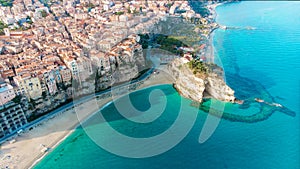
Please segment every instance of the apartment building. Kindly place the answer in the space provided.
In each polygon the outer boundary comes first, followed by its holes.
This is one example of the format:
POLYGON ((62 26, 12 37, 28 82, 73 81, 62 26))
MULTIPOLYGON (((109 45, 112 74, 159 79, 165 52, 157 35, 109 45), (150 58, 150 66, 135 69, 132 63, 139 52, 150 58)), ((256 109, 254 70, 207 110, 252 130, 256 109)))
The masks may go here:
POLYGON ((16 92, 17 95, 24 95, 28 97, 30 99, 34 99, 38 98, 42 96, 42 89, 40 81, 38 77, 31 76, 30 74, 24 74, 21 76, 22 75, 16 76, 14 77, 14 81, 17 87, 16 92))
POLYGON ((70 70, 71 69, 66 68, 65 66, 61 66, 59 72, 63 83, 66 84, 70 84, 72 79, 72 74, 70 70))
POLYGON ((27 123, 27 120, 25 114, 20 105, 11 101, 6 104, 1 106, 0 107, 0 138, 1 138, 19 129, 27 123))
POLYGON ((47 87, 47 91, 48 91, 50 95, 53 95, 58 92, 57 85, 56 86, 55 72, 53 70, 49 71, 48 70, 44 70, 43 73, 43 79, 42 79, 44 83, 47 87))

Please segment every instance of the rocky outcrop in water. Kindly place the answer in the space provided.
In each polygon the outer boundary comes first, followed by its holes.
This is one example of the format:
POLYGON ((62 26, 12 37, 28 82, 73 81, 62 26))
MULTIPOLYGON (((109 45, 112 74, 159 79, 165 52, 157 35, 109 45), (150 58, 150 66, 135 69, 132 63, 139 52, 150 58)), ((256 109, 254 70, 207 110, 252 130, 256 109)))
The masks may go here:
POLYGON ((182 96, 186 97, 198 102, 202 102, 204 95, 207 95, 216 99, 227 102, 235 102, 234 91, 230 87, 226 85, 222 76, 222 69, 215 65, 204 64, 211 70, 199 73, 189 67, 187 59, 183 58, 178 58, 171 62, 168 67, 170 72, 173 76, 175 80, 174 86, 182 96))

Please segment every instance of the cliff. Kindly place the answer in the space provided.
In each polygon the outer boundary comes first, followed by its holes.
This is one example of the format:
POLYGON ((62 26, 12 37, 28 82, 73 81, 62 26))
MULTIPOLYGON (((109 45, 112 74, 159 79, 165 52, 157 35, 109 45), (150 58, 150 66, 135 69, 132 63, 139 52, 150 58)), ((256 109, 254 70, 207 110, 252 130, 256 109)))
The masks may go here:
POLYGON ((139 46, 134 48, 130 54, 120 54, 110 58, 113 58, 109 60, 109 65, 107 70, 103 74, 99 74, 97 78, 96 76, 97 81, 96 86, 96 90, 102 90, 112 86, 113 85, 132 80, 133 79, 137 77, 145 68, 145 60, 141 46, 139 46))
POLYGON ((222 69, 215 65, 202 63, 204 68, 203 72, 199 72, 189 66, 190 62, 184 58, 178 58, 171 62, 168 68, 175 80, 174 86, 182 96, 186 97, 198 102, 202 102, 204 95, 207 95, 216 99, 227 102, 234 102, 235 98, 234 96, 234 92, 224 81, 222 74, 223 73, 222 69))

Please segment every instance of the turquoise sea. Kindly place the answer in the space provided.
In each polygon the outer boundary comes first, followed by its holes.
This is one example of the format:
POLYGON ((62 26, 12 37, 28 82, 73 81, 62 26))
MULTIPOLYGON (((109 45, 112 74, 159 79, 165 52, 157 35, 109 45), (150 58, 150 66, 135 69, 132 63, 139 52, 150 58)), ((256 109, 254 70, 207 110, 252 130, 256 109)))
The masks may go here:
MULTIPOLYGON (((159 110, 156 106, 166 102, 166 107, 159 118, 150 123, 135 123, 123 118, 117 110, 115 104, 110 104, 100 110, 110 126, 121 133, 132 137, 143 138, 157 135, 170 128, 180 113, 180 106, 184 107, 185 117, 192 117, 194 112, 198 112, 198 116, 191 130, 183 140, 173 148, 162 154, 147 158, 127 158, 115 155, 101 148, 89 137, 85 131, 96 133, 108 143, 112 144, 118 140, 109 140, 110 134, 103 130, 105 122, 100 123, 94 118, 90 119, 84 129, 80 127, 57 147, 48 154, 35 168, 49 169, 62 168, 99 168, 103 169, 136 168, 151 169, 155 168, 228 169, 300 169, 300 161, 299 132, 300 126, 300 79, 299 75, 300 69, 300 2, 263 2, 259 1, 251 2, 248 1, 223 5, 217 8, 217 22, 228 27, 234 27, 239 29, 216 30, 214 34, 215 59, 216 63, 224 67, 227 82, 236 92, 237 97, 246 101, 244 106, 226 104, 225 112, 227 113, 226 119, 222 119, 216 130, 210 138, 202 144, 198 143, 199 134, 207 117, 207 113, 192 106, 190 100, 181 97, 171 85, 163 85, 151 87, 144 90, 138 91, 130 94, 131 103, 140 111, 145 111, 151 106, 148 100, 151 92, 161 90, 165 96, 157 96, 156 102, 152 102, 153 110, 159 110), (269 108, 252 100, 256 97, 283 105, 284 109, 275 109, 268 112, 269 108), (232 120, 230 115, 238 115, 245 117, 253 118, 253 114, 260 112, 255 118, 260 120, 246 121, 232 120), (247 27, 256 29, 243 29, 247 27)), ((145 150, 156 148, 161 144, 158 140, 157 144, 146 145, 145 150)), ((189 125, 190 120, 182 123, 182 125, 189 125)), ((123 97, 116 102, 122 102, 123 97)))

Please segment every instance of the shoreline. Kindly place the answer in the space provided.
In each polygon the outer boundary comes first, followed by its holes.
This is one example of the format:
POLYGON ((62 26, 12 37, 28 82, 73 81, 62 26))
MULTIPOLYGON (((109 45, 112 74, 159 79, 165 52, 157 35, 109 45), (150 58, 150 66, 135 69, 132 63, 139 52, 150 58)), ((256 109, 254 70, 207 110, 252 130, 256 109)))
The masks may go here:
MULTIPOLYGON (((85 123, 88 121, 100 111, 98 110, 101 110, 106 107, 110 104, 114 102, 116 100, 122 97, 127 94, 122 94, 124 95, 120 95, 115 98, 110 97, 105 99, 102 100, 92 99, 88 101, 96 100, 98 101, 102 101, 104 100, 104 102, 102 102, 100 106, 98 105, 100 108, 94 111, 90 114, 83 118, 81 122, 80 119, 77 124, 72 127, 70 127, 71 129, 68 133, 58 140, 51 148, 53 150, 56 148, 79 127, 84 123, 85 123)), ((158 80, 161 80, 160 76, 156 77, 155 76, 153 77, 158 79, 151 79, 153 75, 152 73, 149 78, 149 79, 146 80, 132 92, 134 92, 148 88, 159 85, 167 84, 171 84, 170 81, 172 80, 168 79, 162 80, 165 82, 161 82, 158 80), (148 84, 144 84, 147 83, 148 81, 148 84)), ((36 165, 43 160, 44 157, 48 155, 52 151, 48 151, 38 158, 35 159, 33 163, 31 163, 30 167, 25 167, 30 169, 32 168, 36 165)), ((167 71, 167 69, 164 65, 162 69, 159 70, 166 71, 167 71)))
MULTIPOLYGON (((79 115, 75 113, 76 109, 73 107, 66 111, 63 111, 55 115, 55 116, 44 121, 39 124, 31 130, 28 130, 15 138, 16 142, 11 144, 7 141, 1 145, 0 158, 1 159, 0 168, 4 168, 7 166, 10 168, 32 168, 47 156, 53 150, 59 145, 78 128, 81 124, 90 119, 97 113, 99 109, 108 104, 113 100, 111 96, 107 98, 95 99, 89 100, 78 106, 85 108, 92 107, 95 103, 98 104, 98 109, 85 111, 85 112, 79 115), (40 152, 45 147, 50 149, 45 152, 40 152)), ((158 70, 160 70, 160 74, 151 74, 148 79, 143 80, 143 83, 137 87, 134 91, 135 91, 148 87, 156 85, 165 84, 172 84, 172 79, 168 78, 168 73, 163 71, 166 70, 166 66, 162 64, 162 67, 158 67, 158 70)), ((117 96, 117 98, 124 96, 122 94, 117 96)))
MULTIPOLYGON (((79 120, 75 125, 70 127, 70 131, 57 140, 53 145, 50 145, 52 151, 56 148, 68 137, 79 127, 81 126, 81 123, 79 120)), ((46 151, 46 152, 33 160, 34 162, 27 166, 25 167, 30 169, 32 168, 36 165, 41 161, 42 161, 44 157, 48 155, 51 151, 46 151)), ((96 110, 94 113, 87 115, 89 117, 85 117, 84 121, 82 123, 84 123, 94 116, 97 112, 96 110)), ((101 108, 111 103, 113 101, 109 98, 106 98, 108 99, 104 101, 103 105, 101 105, 101 108)))
MULTIPOLYGON (((58 146, 69 136, 81 125, 81 121, 85 122, 92 118, 98 111, 94 110, 88 113, 87 111, 80 121, 76 115, 74 106, 68 110, 65 110, 57 114, 53 117, 42 122, 32 129, 27 131, 20 136, 16 137, 17 142, 12 144, 6 142, 1 146, 0 157, 2 160, 7 158, 9 156, 7 163, 2 166, 0 163, 0 168, 7 166, 11 168, 32 168, 35 166, 47 156, 53 150, 58 146), (49 150, 45 152, 41 152, 41 146, 37 145, 45 145, 49 150), (60 122, 65 121, 67 122, 60 122)), ((139 86, 134 91, 149 87, 156 85, 167 84, 172 84, 172 80, 162 76, 167 72, 163 72, 159 74, 151 74, 148 79, 147 79, 139 86)), ((211 53, 213 58, 214 51, 213 42, 213 34, 216 29, 215 27, 209 34, 208 39, 208 45, 211 49, 211 53)), ((97 100, 98 106, 102 108, 112 102, 112 97, 97 100)), ((213 4, 213 8, 209 11, 213 10, 214 18, 214 22, 216 15, 215 8, 220 5, 225 3, 219 3, 217 4, 213 4)), ((91 99, 81 104, 80 106, 87 106, 95 99, 91 99)), ((158 68, 158 70, 167 71, 164 64, 162 69, 158 68)), ((118 98, 123 96, 121 94, 118 98)))
POLYGON ((208 42, 207 47, 205 51, 205 55, 206 55, 208 61, 214 63, 215 63, 215 58, 214 53, 215 55, 214 48, 215 50, 214 43, 214 38, 215 32, 218 28, 219 30, 219 26, 216 20, 218 15, 216 11, 216 9, 217 7, 225 4, 225 2, 220 2, 222 3, 218 3, 207 6, 208 11, 209 10, 211 15, 213 19, 213 23, 217 24, 217 26, 211 30, 211 31, 208 36, 208 42))
MULTIPOLYGON (((79 124, 75 126, 74 129, 71 130, 65 135, 61 138, 55 143, 53 144, 55 145, 49 147, 53 147, 50 149, 55 149, 60 144, 68 137, 73 133, 80 124, 79 124)), ((30 164, 30 166, 26 168, 32 169, 30 168, 32 168, 37 164, 46 156, 51 152, 49 151, 48 151, 45 153, 33 160, 34 162, 30 164)))
MULTIPOLYGON (((8 142, 4 143, 1 148, 2 151, 0 155, 2 160, 4 164, 0 163, 0 168, 5 168, 7 165, 10 168, 32 168, 62 142, 80 126, 80 120, 75 112, 75 108, 71 108, 71 109, 65 112, 61 112, 51 119, 42 122, 36 127, 31 130, 27 131, 16 138, 16 142, 12 144, 8 142), (45 152, 41 152, 43 145, 49 149, 45 152), (9 159, 6 158, 9 156, 9 159)), ((81 119, 88 119, 94 113, 90 111, 85 113, 81 119)), ((109 98, 98 100, 100 106, 101 105, 109 102, 109 98)), ((82 104, 82 106, 89 107, 92 103, 90 100, 82 104)))

